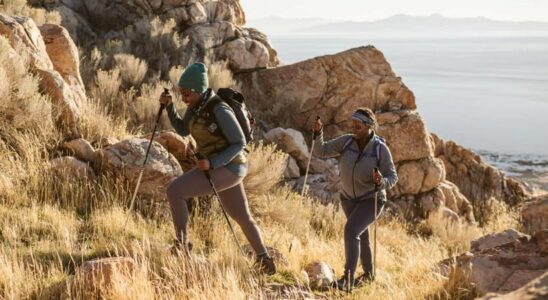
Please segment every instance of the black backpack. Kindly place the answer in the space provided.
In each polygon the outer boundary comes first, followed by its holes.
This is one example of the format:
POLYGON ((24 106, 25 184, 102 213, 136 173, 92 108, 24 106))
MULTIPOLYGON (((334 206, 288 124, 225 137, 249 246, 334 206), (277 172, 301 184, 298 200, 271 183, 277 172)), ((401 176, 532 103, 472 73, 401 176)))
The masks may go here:
MULTIPOLYGON (((221 101, 225 102, 233 111, 245 137, 246 144, 253 140, 253 135, 255 120, 253 116, 245 104, 244 96, 239 92, 230 88, 220 88, 217 92, 217 97, 208 103, 206 110, 206 114, 209 124, 215 123, 213 108, 221 101)), ((222 130, 218 129, 218 126, 215 126, 215 133, 222 135, 222 130)))

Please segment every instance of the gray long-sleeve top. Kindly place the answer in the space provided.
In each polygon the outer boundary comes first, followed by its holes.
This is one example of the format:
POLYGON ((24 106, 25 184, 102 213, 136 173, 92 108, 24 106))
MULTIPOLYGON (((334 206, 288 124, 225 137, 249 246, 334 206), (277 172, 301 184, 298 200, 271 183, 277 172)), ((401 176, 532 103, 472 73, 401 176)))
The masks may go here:
MULTIPOLYGON (((242 164, 230 163, 240 152, 244 150, 246 144, 245 137, 233 111, 227 104, 220 102, 213 109, 216 121, 224 136, 229 141, 229 146, 217 155, 209 158, 211 164, 213 169, 223 166, 225 166, 234 173, 239 176, 245 176, 247 172, 247 164, 242 164)), ((171 102, 166 108, 171 123, 177 133, 182 136, 190 135, 189 126, 191 117, 197 113, 194 109, 187 108, 182 118, 177 112, 173 104, 171 102)), ((211 96, 208 100, 212 98, 211 96)))
POLYGON ((324 158, 339 157, 339 168, 343 192, 347 198, 359 198, 365 195, 371 194, 375 188, 373 181, 373 170, 377 166, 383 176, 380 187, 382 195, 386 198, 386 189, 389 189, 396 185, 398 178, 396 170, 390 151, 385 143, 380 142, 379 157, 378 163, 375 153, 375 139, 379 138, 375 134, 361 152, 357 143, 351 134, 342 135, 325 143, 321 132, 315 139, 314 155, 324 158), (349 145, 344 150, 345 145, 349 145))

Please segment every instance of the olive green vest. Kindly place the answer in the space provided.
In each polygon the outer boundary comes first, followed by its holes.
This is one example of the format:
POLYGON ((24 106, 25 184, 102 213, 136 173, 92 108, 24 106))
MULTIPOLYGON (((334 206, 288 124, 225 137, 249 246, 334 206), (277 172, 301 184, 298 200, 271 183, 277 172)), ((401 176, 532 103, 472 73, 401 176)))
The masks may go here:
MULTIPOLYGON (((189 129, 190 133, 195 140, 197 145, 197 152, 203 156, 209 158, 214 157, 224 150, 229 147, 229 143, 222 134, 220 130, 216 130, 216 133, 212 133, 207 127, 217 126, 217 123, 209 124, 207 118, 197 116, 194 113, 191 117, 189 124, 189 129)), ((242 164, 248 161, 243 151, 242 150, 230 163, 242 164)))

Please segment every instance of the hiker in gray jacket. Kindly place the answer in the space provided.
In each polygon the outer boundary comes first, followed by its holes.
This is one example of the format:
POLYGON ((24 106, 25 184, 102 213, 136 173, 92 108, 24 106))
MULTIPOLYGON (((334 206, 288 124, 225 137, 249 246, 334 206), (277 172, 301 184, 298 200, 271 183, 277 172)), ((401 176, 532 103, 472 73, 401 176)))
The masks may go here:
POLYGON ((315 122, 313 129, 316 137, 313 152, 317 156, 325 158, 338 157, 342 188, 341 195, 341 205, 347 218, 344 230, 345 252, 346 261, 343 277, 337 281, 337 287, 341 289, 355 286, 374 279, 371 250, 369 239, 369 227, 382 211, 386 200, 386 190, 392 188, 398 181, 397 173, 389 149, 382 139, 375 134, 377 123, 374 113, 369 108, 359 108, 352 115, 352 134, 344 134, 325 143, 323 137, 323 126, 319 119, 315 122), (365 274, 353 279, 359 257, 365 274), (378 192, 376 217, 374 214, 375 206, 374 200, 376 190, 378 192), (375 168, 379 168, 380 172, 375 172, 375 168))
POLYGON ((188 253, 192 248, 188 238, 187 227, 189 216, 187 201, 191 198, 214 193, 205 172, 209 172, 210 177, 218 193, 221 203, 227 214, 237 222, 256 253, 256 261, 259 271, 272 275, 277 271, 273 260, 269 255, 261 237, 260 231, 250 212, 243 184, 243 180, 248 170, 248 164, 244 150, 246 143, 243 131, 239 124, 234 112, 229 105, 222 101, 209 86, 206 66, 201 63, 195 63, 188 67, 181 76, 178 85, 183 101, 187 106, 183 117, 179 116, 172 102, 169 94, 163 93, 160 98, 160 103, 165 105, 171 123, 177 133, 183 136, 190 135, 195 139, 200 157, 195 168, 180 176, 170 183, 166 191, 171 210, 176 233, 176 237, 174 249, 188 253), (213 108, 208 111, 209 103, 213 108), (213 118, 207 114, 213 114, 213 118))

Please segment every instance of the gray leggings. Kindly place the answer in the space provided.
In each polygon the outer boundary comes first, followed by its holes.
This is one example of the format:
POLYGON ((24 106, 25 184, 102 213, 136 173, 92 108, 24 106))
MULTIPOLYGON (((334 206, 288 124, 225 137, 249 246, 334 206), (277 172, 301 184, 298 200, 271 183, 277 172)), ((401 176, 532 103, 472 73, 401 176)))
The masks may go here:
MULTIPOLYGON (((225 167, 220 167, 209 172, 215 188, 228 215, 236 221, 256 253, 262 254, 267 252, 262 240, 259 228, 250 213, 247 200, 242 181, 243 177, 238 176, 225 167)), ((214 193, 203 171, 193 167, 193 169, 177 178, 169 184, 166 191, 168 200, 170 205, 177 238, 180 241, 187 242, 187 226, 189 218, 189 214, 187 202, 190 198, 214 193)))
MULTIPOLYGON (((363 269, 366 274, 371 274, 373 269, 372 258, 369 236, 369 226, 374 222, 374 199, 365 199, 360 201, 348 200, 341 196, 341 204, 347 219, 344 230, 345 252, 345 269, 354 273, 356 269, 359 256, 363 269)), ((377 207, 377 217, 381 214, 384 203, 380 192, 377 207)))

